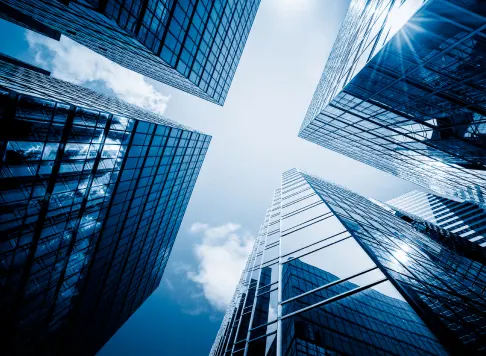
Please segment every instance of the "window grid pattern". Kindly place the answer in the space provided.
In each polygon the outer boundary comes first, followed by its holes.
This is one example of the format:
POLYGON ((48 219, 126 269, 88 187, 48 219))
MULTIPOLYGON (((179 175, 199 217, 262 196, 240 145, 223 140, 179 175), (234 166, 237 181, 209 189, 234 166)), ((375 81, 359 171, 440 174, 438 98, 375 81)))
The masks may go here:
POLYGON ((223 106, 261 0, 236 1, 224 0, 141 0, 71 1, 68 7, 59 2, 23 0, 22 1, 2 0, 8 6, 23 13, 86 46, 96 52, 129 69, 223 106))
POLYGON ((456 201, 432 194, 417 191, 413 191, 398 197, 385 203, 402 213, 416 220, 423 221, 428 224, 437 226, 470 241, 482 247, 486 247, 486 215, 485 210, 476 205, 466 202, 456 201))
POLYGON ((0 76, 0 117, 2 125, 2 143, 0 147, 0 201, 2 207, 0 257, 1 312, 5 333, 4 351, 20 354, 33 352, 66 354, 74 349, 81 354, 94 354, 137 309, 158 286, 210 142, 210 136, 184 128, 156 115, 146 115, 147 121, 137 119, 145 112, 116 99, 106 97, 26 69, 15 69, 2 61, 2 72, 0 76), (94 108, 72 104, 97 102, 94 108), (100 109, 113 107, 112 113, 100 109), (126 107, 128 115, 121 114, 126 107))
POLYGON ((484 351, 486 278, 484 264, 464 256, 462 251, 443 245, 382 207, 344 188, 297 170, 283 173, 281 188, 275 191, 273 200, 262 225, 232 302, 227 311, 211 351, 211 355, 277 355, 277 349, 283 355, 317 355, 340 354, 358 355, 423 354, 438 355, 461 349, 464 354, 484 351), (278 251, 276 257, 272 251, 276 246, 278 251))
POLYGON ((428 236, 417 231, 410 225, 372 202, 344 188, 306 174, 307 179, 368 253, 375 257, 378 264, 386 274, 402 288, 411 299, 410 302, 432 310, 431 320, 442 325, 443 329, 438 332, 448 333, 455 344, 451 347, 476 352, 485 350, 484 336, 486 321, 482 315, 486 307, 484 296, 486 292, 486 274, 481 264, 461 256, 460 251, 455 251, 435 241, 428 236), (469 273, 465 273, 464 268, 470 266, 477 266, 469 273), (460 267, 451 269, 452 261, 456 261, 460 267))
POLYGON ((372 17, 379 15, 382 2, 353 1, 352 5, 338 38, 299 134, 303 138, 447 196, 465 200, 484 206, 486 189, 486 162, 484 94, 484 71, 480 69, 484 64, 486 11, 474 1, 453 3, 441 0, 421 2, 408 0, 401 3, 398 12, 408 10, 413 16, 400 30, 389 29, 386 39, 380 40, 396 17, 390 1, 388 20, 383 19, 376 43, 364 29, 374 27, 372 17), (359 46, 368 41, 374 49, 370 52, 360 52, 359 46))

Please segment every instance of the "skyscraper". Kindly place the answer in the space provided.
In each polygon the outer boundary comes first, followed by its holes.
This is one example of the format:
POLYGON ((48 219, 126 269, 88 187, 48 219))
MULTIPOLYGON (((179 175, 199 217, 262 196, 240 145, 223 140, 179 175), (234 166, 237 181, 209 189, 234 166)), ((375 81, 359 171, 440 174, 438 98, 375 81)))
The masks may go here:
POLYGON ((486 206, 486 108, 484 99, 486 67, 486 8, 483 1, 413 0, 395 1, 353 0, 325 68, 299 133, 300 137, 447 196, 455 197, 486 206))
POLYGON ((49 355, 94 354, 156 289, 159 284, 209 144, 211 137, 124 102, 48 76, 27 66, 23 67, 3 56, 0 60, 0 172, 1 219, 0 224, 0 302, 2 354, 44 354, 49 355))
POLYGON ((227 0, 193 0, 189 1, 177 0, 43 0, 0 0, 0 17, 24 26, 53 38, 59 38, 61 34, 69 37, 92 50, 125 67, 151 78, 223 106, 259 5, 260 0, 231 1, 227 0))
POLYGON ((410 355, 475 354, 486 351, 486 323, 485 314, 486 272, 484 266, 457 253, 414 229, 411 225, 370 201, 342 187, 294 169, 283 174, 281 188, 276 191, 233 299, 228 309, 211 351, 211 355, 293 355, 359 355, 363 354, 410 355))
POLYGON ((385 203, 411 218, 417 217, 430 224, 436 225, 461 237, 477 244, 482 247, 486 247, 486 214, 485 210, 474 204, 467 202, 463 202, 452 200, 429 193, 416 191, 412 191, 385 203))

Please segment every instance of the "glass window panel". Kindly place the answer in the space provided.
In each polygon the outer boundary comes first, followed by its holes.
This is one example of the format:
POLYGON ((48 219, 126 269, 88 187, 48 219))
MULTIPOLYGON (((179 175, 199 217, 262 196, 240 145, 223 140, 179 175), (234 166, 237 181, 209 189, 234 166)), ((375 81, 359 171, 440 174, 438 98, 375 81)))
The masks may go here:
POLYGON ((276 282, 278 281, 279 265, 278 263, 274 263, 273 265, 267 266, 261 268, 261 272, 260 279, 259 288, 263 287, 276 282))
POLYGON ((338 279, 347 277, 363 271, 370 268, 375 267, 375 264, 352 237, 342 241, 290 261, 282 265, 283 300, 289 299, 314 288, 324 285, 338 279), (308 285, 302 285, 299 280, 307 281, 308 285))
POLYGON ((264 325, 251 330, 250 333, 250 340, 254 339, 263 335, 269 334, 276 331, 277 329, 277 321, 276 321, 269 324, 264 325))
POLYGON ((258 295, 257 298, 254 313, 252 327, 254 328, 259 326, 273 321, 277 319, 278 290, 273 290, 273 291, 258 295))
POLYGON ((320 197, 316 194, 315 194, 303 199, 302 199, 298 201, 293 200, 293 202, 292 203, 284 202, 282 204, 282 216, 285 216, 300 209, 302 209, 318 202, 322 201, 320 197))
POLYGON ((317 242, 303 248, 293 251, 286 255, 282 255, 282 263, 284 263, 290 259, 297 258, 305 255, 324 247, 329 246, 340 241, 351 237, 348 231, 344 231, 335 235, 325 238, 317 242))
POLYGON ((286 194, 291 190, 298 186, 302 185, 302 183, 306 183, 305 179, 301 177, 296 178, 298 179, 287 180, 283 183, 284 185, 284 189, 283 187, 282 192, 284 195, 286 194))
POLYGON ((271 214, 268 225, 269 232, 275 229, 277 227, 278 229, 278 225, 280 221, 280 214, 277 212, 272 212, 272 216, 271 214))
MULTIPOLYGON (((246 339, 247 335, 247 333, 250 323, 251 313, 249 312, 247 313, 242 315, 240 322, 239 330, 237 335, 236 342, 239 342, 246 339)), ((236 345, 235 348, 236 350, 236 345)))
MULTIPOLYGON (((7 143, 6 158, 7 160, 13 162, 18 162, 32 160, 40 160, 44 146, 43 142, 29 142, 15 141, 11 141, 7 143)), ((47 157, 42 159, 48 159, 47 157)))
POLYGON ((294 227, 298 225, 327 214, 331 212, 327 205, 323 204, 316 205, 312 205, 311 207, 304 210, 300 210, 296 213, 286 217, 281 220, 281 228, 282 234, 285 234, 289 229, 294 227))
POLYGON ((296 191, 289 195, 288 195, 286 199, 282 199, 282 205, 287 204, 298 201, 300 199, 305 198, 311 195, 315 195, 315 193, 313 189, 309 187, 302 187, 301 189, 296 191))
POLYGON ((276 356, 276 333, 263 337, 253 341, 248 344, 248 355, 257 356, 276 356))
POLYGON ((347 230, 345 228, 335 216, 330 216, 314 223, 302 226, 291 231, 281 237, 282 255, 285 255, 331 236, 347 230))
POLYGON ((57 152, 59 147, 59 143, 46 143, 43 154, 42 159, 45 160, 54 160, 56 157, 57 152))
MULTIPOLYGON (((348 291, 377 281, 386 278, 380 270, 376 269, 350 279, 346 279, 340 282, 339 278, 323 270, 316 269, 310 272, 302 271, 304 272, 299 281, 298 285, 293 282, 291 291, 288 287, 286 293, 299 294, 307 293, 317 288, 321 288, 313 293, 306 294, 289 302, 282 304, 282 314, 286 315, 328 299, 335 296, 348 291), (319 286, 320 282, 325 284, 319 286)), ((282 298, 288 299, 286 294, 282 298)))
POLYGON ((279 230, 275 230, 278 231, 273 233, 267 236, 266 245, 269 245, 280 240, 280 235, 279 230))
POLYGON ((238 350, 232 353, 234 354, 231 355, 240 356, 244 356, 244 348, 239 350, 238 350))
POLYGON ((273 260, 279 257, 279 246, 277 243, 277 245, 268 249, 264 250, 264 256, 263 263, 273 260))
MULTIPOLYGON (((339 353, 352 354, 436 354, 441 355, 446 353, 436 339, 409 305, 400 298, 385 294, 378 290, 370 288, 365 290, 322 306, 299 313, 282 321, 282 354, 292 354, 298 350, 321 350, 332 349, 339 353)), ((383 282, 384 289, 395 290, 390 282, 383 282)))
POLYGON ((286 187, 282 192, 282 199, 286 199, 290 196, 297 192, 301 191, 301 190, 305 189, 306 185, 308 188, 307 182, 306 182, 303 180, 289 187, 286 187))

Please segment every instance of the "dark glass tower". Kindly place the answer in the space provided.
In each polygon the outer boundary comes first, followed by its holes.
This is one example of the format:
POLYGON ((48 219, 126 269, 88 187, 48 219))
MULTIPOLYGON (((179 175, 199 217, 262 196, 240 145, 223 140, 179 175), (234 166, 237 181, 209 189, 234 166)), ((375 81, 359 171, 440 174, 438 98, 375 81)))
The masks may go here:
POLYGON ((250 356, 295 355, 419 355, 476 354, 486 351, 486 300, 486 270, 479 262, 466 258, 457 251, 443 245, 378 205, 344 188, 297 170, 283 173, 281 188, 275 191, 272 205, 268 210, 250 257, 211 351, 211 355, 246 355, 250 356))
POLYGON ((0 61, 0 197, 1 201, 0 242, 0 301, 2 354, 32 354, 53 355, 94 354, 158 287, 210 141, 210 137, 124 102, 48 76, 36 71, 10 63, 7 56, 0 61))
POLYGON ((408 0, 353 0, 302 125, 299 136, 305 139, 447 196, 455 197, 486 206, 486 103, 484 99, 486 92, 486 7, 484 1, 408 0))
POLYGON ((55 38, 61 34, 69 37, 96 52, 129 69, 220 105, 224 103, 258 8, 260 0, 244 0, 238 1, 220 0, 60 0, 0 0, 0 17, 55 38))
POLYGON ((406 215, 413 219, 417 218, 424 221, 429 224, 437 226, 479 245, 481 247, 486 247, 486 214, 485 210, 472 203, 452 200, 429 193, 413 191, 389 201, 386 204, 406 215))

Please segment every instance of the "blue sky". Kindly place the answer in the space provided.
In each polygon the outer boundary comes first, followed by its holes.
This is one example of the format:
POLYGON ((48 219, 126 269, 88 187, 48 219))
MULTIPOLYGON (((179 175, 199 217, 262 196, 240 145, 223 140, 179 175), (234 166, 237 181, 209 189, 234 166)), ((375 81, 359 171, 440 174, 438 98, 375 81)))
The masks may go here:
POLYGON ((298 138, 297 134, 349 3, 345 0, 263 0, 258 13, 224 107, 220 107, 130 72, 65 38, 58 42, 47 39, 0 20, 0 33, 8 33, 0 44, 0 51, 51 70, 54 76, 109 93, 212 135, 213 139, 179 233, 160 287, 101 350, 99 355, 207 355, 217 332, 226 304, 231 297, 259 226, 273 195, 273 190, 280 185, 280 173, 294 167, 302 169, 345 186, 363 195, 385 201, 418 187, 412 184, 298 138))

